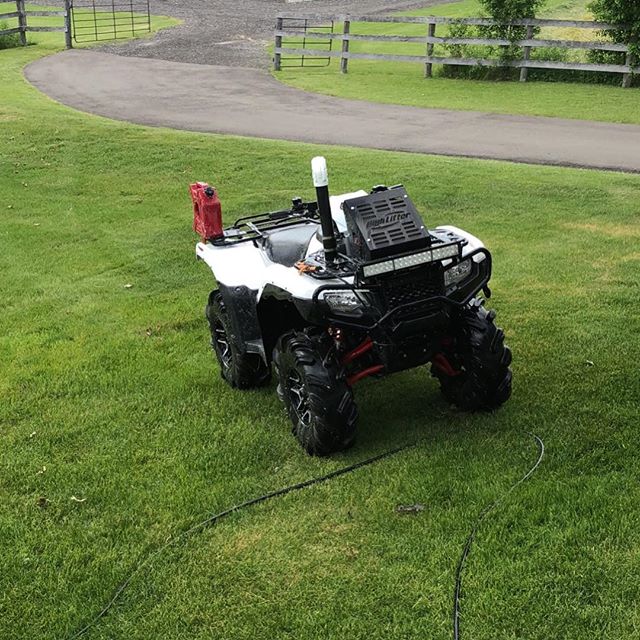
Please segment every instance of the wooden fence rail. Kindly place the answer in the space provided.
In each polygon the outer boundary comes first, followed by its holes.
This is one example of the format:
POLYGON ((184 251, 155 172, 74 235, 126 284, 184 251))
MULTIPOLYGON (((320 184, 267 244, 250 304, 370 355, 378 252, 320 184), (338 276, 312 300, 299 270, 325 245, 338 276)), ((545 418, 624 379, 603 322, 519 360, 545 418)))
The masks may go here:
POLYGON ((628 45, 603 41, 590 41, 534 38, 536 28, 554 27, 604 31, 622 28, 618 25, 589 21, 530 19, 519 20, 504 24, 486 18, 450 18, 430 16, 364 16, 279 13, 277 17, 275 36, 274 69, 280 71, 283 55, 335 57, 340 59, 340 70, 347 74, 349 60, 354 59, 408 62, 423 62, 426 77, 432 77, 434 64, 469 66, 520 68, 520 81, 527 81, 528 69, 548 69, 614 73, 623 74, 622 87, 630 87, 632 75, 640 71, 628 45), (617 52, 626 54, 625 64, 614 64, 579 62, 567 62, 532 59, 531 53, 533 49, 549 47, 571 49, 617 52), (454 25, 475 26, 517 26, 526 27, 526 38, 514 41, 501 38, 458 37, 436 36, 437 25, 454 25), (513 46, 522 48, 522 57, 514 59, 434 56, 434 45, 513 46), (418 43, 426 46, 425 55, 408 55, 356 52, 350 51, 350 43, 361 41, 379 43, 418 43), (425 36, 356 34, 352 32, 354 23, 397 23, 426 26, 425 36), (284 38, 302 38, 306 40, 340 41, 342 46, 340 50, 322 50, 285 44, 284 38), (324 23, 343 24, 342 33, 313 32, 313 27, 305 27, 303 34, 299 26, 301 22, 318 26, 324 23), (287 21, 295 22, 295 26, 287 27, 287 21))
POLYGON ((65 0, 65 10, 31 10, 27 11, 25 7, 25 0, 16 0, 16 11, 4 13, 0 13, 0 21, 6 20, 17 19, 18 26, 0 30, 0 36, 14 34, 16 33, 20 35, 20 42, 22 46, 27 46, 27 32, 65 32, 65 43, 67 48, 72 48, 71 16, 71 0, 65 0), (63 26, 32 26, 28 24, 28 17, 61 17, 65 20, 63 26))

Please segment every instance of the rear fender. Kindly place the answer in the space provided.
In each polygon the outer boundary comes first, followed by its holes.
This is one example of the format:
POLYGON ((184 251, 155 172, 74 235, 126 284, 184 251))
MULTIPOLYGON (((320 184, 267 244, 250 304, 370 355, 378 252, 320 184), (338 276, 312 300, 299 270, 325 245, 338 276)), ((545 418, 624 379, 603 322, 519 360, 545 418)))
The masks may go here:
POLYGON ((233 333, 232 339, 240 351, 248 353, 258 353, 264 361, 268 362, 265 352, 257 309, 258 291, 243 285, 235 286, 229 286, 219 283, 219 288, 232 329, 233 333))

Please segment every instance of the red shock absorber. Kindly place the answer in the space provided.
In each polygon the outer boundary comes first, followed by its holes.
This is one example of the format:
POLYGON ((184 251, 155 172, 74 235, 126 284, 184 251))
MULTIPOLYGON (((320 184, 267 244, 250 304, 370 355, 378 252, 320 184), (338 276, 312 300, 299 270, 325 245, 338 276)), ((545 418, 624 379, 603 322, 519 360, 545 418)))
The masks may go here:
POLYGON ((363 355, 370 350, 373 346, 373 342, 370 337, 367 337, 362 343, 351 351, 346 354, 342 359, 342 364, 345 366, 352 362, 363 355))
MULTIPOLYGON (((344 355, 341 362, 345 366, 353 362, 371 350, 374 344, 371 338, 367 337, 362 343, 344 355)), ((380 364, 371 366, 351 375, 347 378, 347 382, 349 385, 353 385, 360 380, 371 375, 381 372, 384 368, 384 366, 380 364)))
POLYGON ((374 365, 363 370, 347 378, 347 383, 351 386, 360 380, 371 375, 373 375, 380 372, 384 369, 384 365, 374 365))
POLYGON ((453 367, 449 361, 442 353, 438 353, 433 357, 432 362, 435 366, 443 372, 446 376, 453 377, 460 375, 461 372, 453 368, 453 367))

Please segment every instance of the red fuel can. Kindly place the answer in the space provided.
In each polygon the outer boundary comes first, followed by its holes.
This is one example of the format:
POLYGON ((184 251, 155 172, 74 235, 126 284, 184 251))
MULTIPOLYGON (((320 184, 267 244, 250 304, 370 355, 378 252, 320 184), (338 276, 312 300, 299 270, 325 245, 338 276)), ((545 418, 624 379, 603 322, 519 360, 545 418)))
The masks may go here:
POLYGON ((221 204, 215 189, 206 183, 200 182, 190 185, 190 192, 193 203, 194 215, 193 230, 200 235, 203 241, 214 239, 222 238, 224 234, 222 223, 222 217, 221 204))

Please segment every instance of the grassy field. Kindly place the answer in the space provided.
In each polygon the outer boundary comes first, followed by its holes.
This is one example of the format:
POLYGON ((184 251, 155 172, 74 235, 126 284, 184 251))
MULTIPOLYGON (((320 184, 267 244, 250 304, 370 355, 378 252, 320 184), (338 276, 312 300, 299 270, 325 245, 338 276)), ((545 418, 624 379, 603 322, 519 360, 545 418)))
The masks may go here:
MULTIPOLYGON (((345 75, 339 72, 339 60, 333 60, 330 66, 325 68, 288 68, 273 74, 278 80, 304 90, 349 98, 424 107, 482 111, 496 113, 559 117, 636 124, 640 124, 640 91, 606 85, 551 82, 531 82, 525 83, 442 78, 436 66, 436 78, 423 79, 423 64, 356 60, 349 61, 349 73, 345 75)), ((590 19, 583 0, 549 0, 539 15, 546 18, 590 19)), ((459 2, 406 13, 412 15, 436 15, 454 17, 478 16, 481 12, 478 0, 465 0, 459 2)), ((393 53, 405 55, 424 55, 424 46, 420 44, 353 42, 350 50, 374 53, 393 53)), ((396 35, 424 35, 426 27, 419 25, 375 25, 362 23, 352 25, 351 33, 366 33, 396 35)), ((545 29, 542 38, 578 40, 593 37, 593 32, 575 29, 545 29)), ((437 35, 444 35, 444 28, 439 26, 437 35)), ((443 49, 437 48, 436 54, 446 54, 443 49)))
POLYGON ((98 611, 137 562, 198 519, 252 496, 338 468, 417 437, 424 438, 420 448, 340 479, 236 515, 172 548, 137 577, 111 614, 86 637, 99 639, 377 639, 450 637, 454 568, 471 523, 483 506, 502 493, 535 460, 535 444, 522 430, 536 431, 546 442, 548 455, 537 475, 502 505, 480 530, 465 576, 463 633, 474 640, 632 638, 638 635, 640 471, 637 441, 640 255, 638 251, 640 176, 636 176, 210 136, 131 126, 85 115, 53 103, 23 81, 22 66, 55 48, 48 40, 37 46, 0 52, 0 179, 2 312, 0 316, 0 638, 64 638, 98 611), (203 306, 212 281, 205 267, 195 262, 187 184, 202 178, 218 185, 228 222, 241 214, 284 205, 291 195, 310 196, 308 159, 323 152, 329 159, 335 192, 383 182, 405 184, 430 225, 453 223, 483 237, 495 254, 494 302, 514 353, 515 397, 496 415, 462 416, 446 406, 425 369, 359 385, 360 437, 354 450, 328 460, 306 458, 293 439, 273 387, 241 394, 224 386, 209 352, 203 306), (395 506, 420 502, 426 509, 416 516, 397 515, 395 506))

